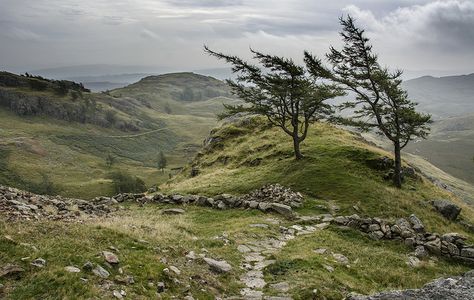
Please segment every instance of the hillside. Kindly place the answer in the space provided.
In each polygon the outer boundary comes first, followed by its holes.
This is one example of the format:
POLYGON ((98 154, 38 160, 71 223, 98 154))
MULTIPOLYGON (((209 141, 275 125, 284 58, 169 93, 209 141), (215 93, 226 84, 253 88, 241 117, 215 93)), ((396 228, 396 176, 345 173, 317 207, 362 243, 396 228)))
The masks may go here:
MULTIPOLYGON (((292 156, 290 140, 278 129, 268 128, 262 119, 244 119, 215 129, 196 159, 175 178, 161 186, 161 192, 149 195, 119 195, 113 199, 103 198, 94 199, 86 210, 82 201, 78 212, 71 203, 64 209, 62 202, 70 203, 78 200, 45 200, 47 204, 36 214, 58 215, 70 221, 66 223, 40 218, 35 223, 24 220, 13 222, 0 214, 0 266, 11 264, 23 270, 12 277, 0 278, 8 299, 32 299, 53 294, 59 298, 85 299, 90 298, 112 299, 122 292, 129 299, 170 298, 189 299, 227 299, 258 299, 273 296, 283 299, 341 299, 353 293, 369 294, 384 290, 418 288, 438 277, 459 275, 471 269, 470 263, 432 253, 415 258, 412 248, 395 239, 376 239, 351 226, 341 226, 338 222, 346 216, 356 214, 363 220, 374 222, 394 221, 415 214, 424 225, 424 230, 438 234, 420 233, 417 237, 437 240, 439 236, 455 231, 466 237, 466 245, 474 243, 474 234, 458 221, 445 220, 429 203, 434 199, 446 199, 462 208, 459 220, 473 224, 474 210, 447 191, 436 187, 421 174, 408 178, 401 192, 382 178, 388 170, 383 163, 386 152, 368 143, 358 135, 326 124, 313 125, 302 149, 305 159, 296 163, 292 156), (224 193, 243 195, 275 182, 290 187, 293 191, 274 187, 271 193, 292 199, 303 199, 303 206, 293 208, 298 217, 291 218, 259 209, 228 208, 231 203, 238 203, 233 196, 215 196, 224 193), (197 196, 182 196, 175 193, 186 194, 191 193, 197 196), (204 196, 214 196, 213 202, 204 196), (99 213, 104 215, 99 218, 93 216, 99 213)), ((0 188, 0 209, 6 205, 20 211, 20 215, 7 209, 7 216, 29 216, 35 213, 20 203, 23 197, 38 205, 39 197, 12 191, 8 192, 13 203, 0 188)))
POLYGON ((439 77, 426 76, 406 81, 402 85, 408 90, 410 97, 420 104, 419 108, 434 115, 434 119, 444 118, 454 116, 462 115, 474 112, 474 73, 469 75, 439 77))
POLYGON ((184 165, 194 154, 209 130, 217 123, 215 114, 221 110, 223 101, 234 101, 220 95, 228 95, 228 87, 223 83, 211 78, 189 73, 164 75, 157 77, 149 77, 131 86, 105 93, 92 93, 73 82, 49 80, 39 77, 26 77, 4 72, 0 74, 0 125, 1 129, 0 144, 0 183, 40 192, 51 192, 69 196, 86 198, 112 194, 112 185, 108 176, 111 171, 123 170, 138 176, 150 186, 169 178, 170 169, 184 165), (163 151, 168 159, 168 170, 160 173, 156 168, 158 151, 163 151), (184 91, 197 95, 183 101, 179 100, 184 91), (107 167, 106 158, 110 155, 116 159, 112 168, 107 167))
POLYGON ((474 185, 474 114, 460 116, 447 118, 434 122, 431 127, 431 135, 425 140, 421 140, 408 146, 406 151, 421 156, 441 169, 452 175, 470 183, 474 185))

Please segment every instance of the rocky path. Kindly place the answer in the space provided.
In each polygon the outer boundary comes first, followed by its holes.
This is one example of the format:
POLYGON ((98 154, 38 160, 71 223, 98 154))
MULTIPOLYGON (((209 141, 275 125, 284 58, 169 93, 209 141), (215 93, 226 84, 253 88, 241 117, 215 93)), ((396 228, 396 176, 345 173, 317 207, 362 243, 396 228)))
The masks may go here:
MULTIPOLYGON (((289 283, 285 282, 274 283, 269 285, 269 289, 275 296, 266 295, 264 290, 268 284, 264 278, 263 269, 275 262, 270 257, 280 251, 286 245, 288 241, 296 238, 301 235, 310 234, 325 228, 330 224, 324 222, 314 226, 293 225, 289 227, 280 226, 280 231, 277 237, 250 240, 243 244, 238 245, 237 250, 243 254, 244 260, 241 266, 246 272, 241 276, 240 281, 245 286, 240 292, 242 298, 233 298, 231 299, 270 300, 291 300, 292 298, 288 293, 290 289, 289 283)), ((268 224, 250 224, 251 227, 269 228, 268 224)), ((277 225, 280 221, 274 219, 265 220, 277 225)))

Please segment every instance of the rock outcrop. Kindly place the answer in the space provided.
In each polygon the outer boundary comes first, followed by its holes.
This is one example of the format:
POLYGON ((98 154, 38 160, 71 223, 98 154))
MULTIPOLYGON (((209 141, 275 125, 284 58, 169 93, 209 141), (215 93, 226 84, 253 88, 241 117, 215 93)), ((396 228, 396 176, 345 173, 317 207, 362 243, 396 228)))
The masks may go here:
POLYGON ((435 200, 431 202, 431 203, 435 209, 447 219, 452 221, 456 220, 459 215, 461 211, 461 208, 447 200, 435 200))

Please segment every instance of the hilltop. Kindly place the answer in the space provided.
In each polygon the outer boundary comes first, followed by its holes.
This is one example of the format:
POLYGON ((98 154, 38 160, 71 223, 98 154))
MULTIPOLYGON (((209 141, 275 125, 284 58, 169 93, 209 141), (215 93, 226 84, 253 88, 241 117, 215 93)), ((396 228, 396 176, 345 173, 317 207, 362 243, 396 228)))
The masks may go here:
POLYGON ((149 187, 167 179, 171 169, 183 166, 195 153, 209 130, 217 124, 215 113, 222 111, 222 103, 235 100, 225 97, 230 93, 226 84, 212 78, 189 73, 171 74, 148 77, 131 86, 103 93, 92 93, 80 84, 62 80, 50 80, 40 77, 28 77, 2 72, 0 76, 0 108, 2 136, 0 140, 0 183, 39 192, 58 193, 65 196, 88 198, 103 195, 109 195, 113 192, 109 172, 122 170, 140 177, 149 187), (156 167, 158 151, 163 151, 168 159, 168 170, 162 173, 156 167), (106 159, 109 155, 115 158, 113 168, 107 166, 106 159))

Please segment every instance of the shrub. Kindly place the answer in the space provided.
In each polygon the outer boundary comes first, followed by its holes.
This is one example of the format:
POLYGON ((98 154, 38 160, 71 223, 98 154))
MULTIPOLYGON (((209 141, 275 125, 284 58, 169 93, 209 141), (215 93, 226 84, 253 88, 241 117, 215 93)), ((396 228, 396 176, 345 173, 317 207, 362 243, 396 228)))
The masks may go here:
POLYGON ((122 171, 117 171, 109 174, 109 178, 112 180, 115 193, 135 193, 142 192, 146 191, 146 186, 143 180, 135 176, 133 176, 126 172, 122 171))

